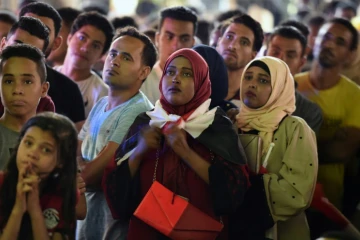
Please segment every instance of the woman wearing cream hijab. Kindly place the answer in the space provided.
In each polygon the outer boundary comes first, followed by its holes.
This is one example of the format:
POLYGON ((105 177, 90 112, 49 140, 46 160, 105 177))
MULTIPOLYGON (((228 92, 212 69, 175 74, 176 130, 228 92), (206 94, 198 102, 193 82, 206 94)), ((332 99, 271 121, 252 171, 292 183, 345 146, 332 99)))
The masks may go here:
POLYGON ((310 239, 310 233, 308 228, 304 211, 310 204, 316 182, 318 161, 317 157, 316 138, 314 133, 303 119, 291 115, 295 109, 295 92, 294 81, 286 64, 281 60, 270 57, 262 57, 254 60, 246 66, 241 79, 241 105, 240 112, 236 117, 239 133, 248 134, 258 134, 263 141, 262 159, 263 171, 251 177, 252 186, 247 193, 244 202, 234 216, 236 222, 232 230, 232 239, 253 239, 305 240, 310 239))

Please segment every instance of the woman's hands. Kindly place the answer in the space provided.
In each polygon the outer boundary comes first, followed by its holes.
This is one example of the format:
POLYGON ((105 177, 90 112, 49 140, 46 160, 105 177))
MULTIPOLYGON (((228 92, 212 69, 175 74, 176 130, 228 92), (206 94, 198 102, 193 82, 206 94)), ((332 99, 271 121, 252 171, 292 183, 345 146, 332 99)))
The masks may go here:
POLYGON ((160 147, 161 137, 162 139, 162 134, 161 129, 157 128, 153 128, 149 127, 151 128, 146 128, 142 130, 139 138, 135 153, 135 155, 139 156, 139 157, 144 155, 148 150, 152 149, 156 149, 160 147))
POLYGON ((186 160, 189 154, 192 150, 189 146, 187 142, 187 139, 185 130, 178 128, 175 124, 171 124, 167 129, 167 134, 166 132, 165 138, 167 143, 173 150, 178 156, 185 160, 186 160))
POLYGON ((233 108, 229 109, 226 113, 227 117, 230 119, 233 124, 236 122, 236 117, 239 113, 239 108, 233 108))
POLYGON ((143 130, 142 128, 140 135, 138 139, 138 143, 134 153, 130 156, 129 161, 129 167, 131 176, 133 177, 137 171, 142 161, 143 157, 149 149, 157 149, 160 145, 162 134, 160 129, 158 128, 144 128, 143 130))
POLYGON ((185 130, 179 128, 174 124, 167 127, 167 133, 165 134, 165 138, 167 143, 180 158, 188 164, 188 166, 192 168, 197 175, 201 178, 209 185, 209 175, 208 170, 211 164, 208 162, 199 155, 188 145, 187 140, 187 136, 185 130))
POLYGON ((168 145, 172 148, 175 153, 182 158, 185 158, 191 149, 187 144, 186 133, 183 129, 179 129, 176 124, 170 124, 167 128, 166 134, 163 134, 161 129, 157 128, 147 128, 142 131, 138 141, 138 144, 135 153, 138 156, 143 156, 148 150, 155 149, 159 148, 160 146, 162 136, 164 136, 168 145))

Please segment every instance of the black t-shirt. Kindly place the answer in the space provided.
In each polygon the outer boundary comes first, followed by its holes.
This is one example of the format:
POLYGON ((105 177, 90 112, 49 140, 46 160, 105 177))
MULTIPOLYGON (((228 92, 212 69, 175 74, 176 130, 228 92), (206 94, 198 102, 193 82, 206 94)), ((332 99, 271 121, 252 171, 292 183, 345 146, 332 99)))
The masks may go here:
POLYGON ((52 99, 55 105, 55 109, 56 113, 62 114, 66 116, 75 123, 81 121, 85 120, 85 113, 83 99, 79 88, 77 84, 70 79, 64 75, 48 66, 46 66, 47 70, 47 81, 51 84, 49 89, 48 94, 52 99))

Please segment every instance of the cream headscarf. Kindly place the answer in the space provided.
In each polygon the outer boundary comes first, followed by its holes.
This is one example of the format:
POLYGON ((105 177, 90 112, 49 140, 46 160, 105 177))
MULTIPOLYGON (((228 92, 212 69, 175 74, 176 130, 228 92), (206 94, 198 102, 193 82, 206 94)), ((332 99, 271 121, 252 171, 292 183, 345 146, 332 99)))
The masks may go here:
POLYGON ((266 104, 260 108, 254 109, 249 108, 244 104, 240 93, 241 105, 239 114, 236 116, 238 128, 244 131, 257 130, 259 131, 259 135, 262 139, 264 144, 263 153, 266 153, 272 140, 274 131, 278 128, 280 121, 287 115, 291 115, 295 110, 295 93, 294 80, 286 63, 279 59, 267 56, 255 59, 246 66, 242 74, 240 86, 242 86, 242 82, 246 71, 254 61, 261 61, 267 65, 270 71, 272 91, 270 96, 266 104))

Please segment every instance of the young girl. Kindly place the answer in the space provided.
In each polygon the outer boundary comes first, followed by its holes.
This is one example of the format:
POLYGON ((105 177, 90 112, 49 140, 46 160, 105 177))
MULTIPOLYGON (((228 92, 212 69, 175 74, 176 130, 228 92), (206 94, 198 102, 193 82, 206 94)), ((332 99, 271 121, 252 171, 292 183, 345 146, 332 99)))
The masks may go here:
POLYGON ((39 239, 43 240, 50 239, 73 239, 75 226, 76 184, 77 167, 76 163, 77 133, 73 124, 66 117, 53 113, 44 113, 31 118, 24 126, 20 133, 19 142, 15 148, 5 171, 0 174, 0 218, 1 240, 22 239, 39 239))

